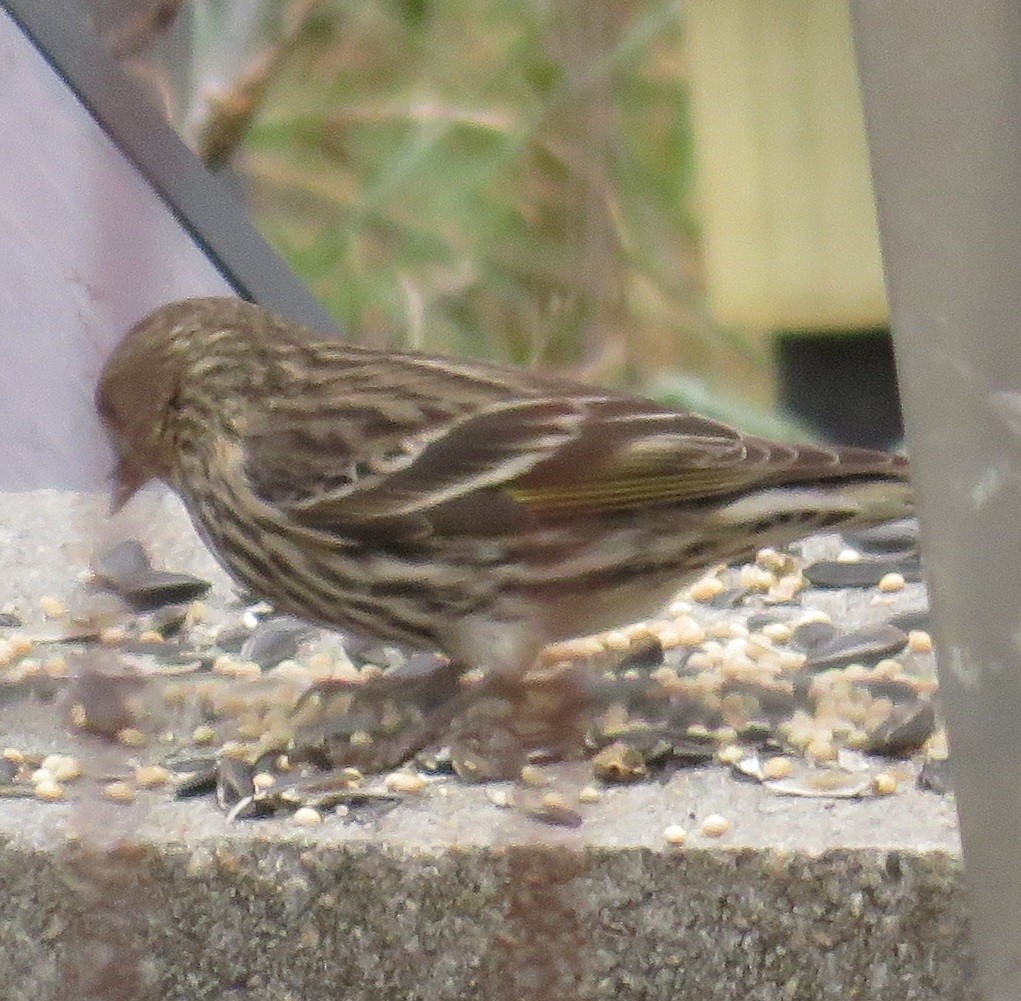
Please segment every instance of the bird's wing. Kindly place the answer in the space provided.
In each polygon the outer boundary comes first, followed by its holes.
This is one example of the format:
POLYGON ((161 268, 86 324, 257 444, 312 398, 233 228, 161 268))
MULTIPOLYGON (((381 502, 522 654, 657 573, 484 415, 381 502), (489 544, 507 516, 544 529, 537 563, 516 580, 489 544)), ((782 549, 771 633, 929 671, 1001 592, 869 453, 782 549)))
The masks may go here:
POLYGON ((244 467, 251 488, 264 501, 287 509, 293 516, 308 523, 348 524, 398 518, 433 509, 447 501, 513 480, 574 439, 586 415, 577 399, 550 395, 545 381, 518 370, 429 358, 425 355, 391 354, 346 346, 321 344, 291 360, 286 357, 276 369, 265 404, 243 431, 244 467))
POLYGON ((617 399, 602 401, 591 408, 590 419, 576 439, 550 460, 539 464, 505 489, 520 503, 549 512, 578 513, 629 508, 651 503, 698 503, 750 489, 802 485, 856 478, 906 479, 908 464, 903 457, 865 449, 786 444, 746 435, 722 423, 690 413, 658 409, 653 403, 637 409, 633 400, 617 399))
POLYGON ((409 355, 395 356, 338 347, 335 359, 320 357, 316 384, 279 394, 261 421, 245 432, 246 474, 255 493, 305 524, 323 529, 469 511, 484 530, 487 510, 496 521, 529 512, 554 516, 619 510, 649 504, 691 502, 737 493, 750 486, 802 482, 843 475, 882 475, 883 453, 859 452, 848 466, 836 451, 816 447, 798 448, 747 436, 720 422, 627 395, 596 390, 516 370, 409 355))
POLYGON ((353 486, 294 506, 305 517, 357 522, 411 515, 429 511, 456 499, 506 485, 558 451, 574 439, 584 418, 577 405, 561 400, 528 400, 496 404, 429 431, 408 437, 381 462, 366 464, 365 473, 353 486))

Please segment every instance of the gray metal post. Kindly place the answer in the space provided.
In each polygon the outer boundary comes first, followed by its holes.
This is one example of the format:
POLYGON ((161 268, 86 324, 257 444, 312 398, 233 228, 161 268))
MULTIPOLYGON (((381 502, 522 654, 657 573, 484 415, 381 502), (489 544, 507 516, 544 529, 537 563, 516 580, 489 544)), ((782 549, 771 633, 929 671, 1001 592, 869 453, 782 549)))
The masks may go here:
POLYGON ((921 506, 924 554, 934 614, 942 695, 946 710, 981 983, 988 1001, 1021 998, 1021 6, 1010 0, 977 0, 971 3, 900 3, 853 0, 852 8, 908 438, 921 506))

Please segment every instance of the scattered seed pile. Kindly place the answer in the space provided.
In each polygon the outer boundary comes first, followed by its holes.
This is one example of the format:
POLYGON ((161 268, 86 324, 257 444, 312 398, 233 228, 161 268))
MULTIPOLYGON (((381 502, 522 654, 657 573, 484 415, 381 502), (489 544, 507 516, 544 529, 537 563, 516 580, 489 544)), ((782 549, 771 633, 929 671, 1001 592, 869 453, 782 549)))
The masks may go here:
MULTIPOLYGON (((142 545, 128 541, 97 557, 88 580, 65 599, 43 594, 34 608, 7 607, 0 616, 0 699, 50 700, 71 726, 122 745, 125 765, 120 774, 90 777, 111 801, 132 802, 140 789, 168 788, 180 797, 211 793, 232 816, 260 816, 287 810, 296 823, 318 823, 325 809, 348 811, 421 793, 444 773, 470 782, 512 777, 531 791, 529 812, 550 824, 577 824, 580 804, 598 799, 602 784, 641 781, 659 769, 724 766, 781 794, 824 796, 890 795, 914 778, 939 792, 945 790, 946 739, 938 720, 934 664, 913 522, 901 522, 851 536, 812 539, 790 553, 762 550, 751 565, 717 568, 680 594, 661 618, 551 647, 524 686, 486 685, 420 749, 405 737, 428 726, 442 706, 481 681, 457 676, 438 656, 408 652, 368 639, 316 629, 243 597, 224 610, 202 603, 209 584, 199 578, 153 567, 142 545), (544 790, 546 762, 582 757, 591 762, 593 780, 573 798, 544 790), (863 629, 840 629, 852 604, 863 629), (374 781, 365 775, 382 769, 390 774, 374 781)), ((0 794, 56 801, 75 795, 84 767, 63 748, 7 747, 0 758, 0 794)), ((709 834, 726 831, 726 818, 713 818, 709 834)), ((494 806, 510 805, 505 792, 493 789, 494 806)))

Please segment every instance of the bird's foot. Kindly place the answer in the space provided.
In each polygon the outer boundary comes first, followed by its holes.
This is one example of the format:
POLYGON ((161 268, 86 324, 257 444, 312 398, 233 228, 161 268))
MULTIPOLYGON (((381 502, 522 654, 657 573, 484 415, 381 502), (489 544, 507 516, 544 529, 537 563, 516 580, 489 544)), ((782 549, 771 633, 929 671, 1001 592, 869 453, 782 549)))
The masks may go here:
POLYGON ((529 764, 581 758, 591 713, 591 691, 586 672, 579 669, 523 679, 487 678, 480 684, 471 705, 453 720, 449 734, 452 765, 462 778, 473 781, 518 778, 529 764))
POLYGON ((470 692, 463 684, 464 666, 432 655, 413 658, 408 665, 364 682, 330 680, 318 683, 303 694, 293 710, 294 730, 292 760, 310 761, 329 769, 355 767, 365 772, 384 771, 401 764, 437 738, 453 717, 471 703, 470 692))
POLYGON ((590 715, 590 688, 580 671, 518 680, 490 674, 477 681, 466 681, 463 665, 435 658, 431 667, 419 664, 407 671, 400 669, 362 683, 346 681, 323 681, 304 694, 294 710, 294 760, 312 761, 326 768, 356 767, 365 772, 387 770, 401 764, 431 744, 449 743, 451 764, 461 777, 473 781, 517 777, 529 762, 580 758, 590 715))

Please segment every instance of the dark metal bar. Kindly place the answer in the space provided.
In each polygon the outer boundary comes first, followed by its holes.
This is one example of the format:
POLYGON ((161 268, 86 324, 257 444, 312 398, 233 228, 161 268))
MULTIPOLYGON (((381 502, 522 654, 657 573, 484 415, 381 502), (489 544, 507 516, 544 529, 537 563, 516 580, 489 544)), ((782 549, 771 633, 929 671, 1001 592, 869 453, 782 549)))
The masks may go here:
POLYGON ((923 524, 923 547, 935 623, 942 696, 946 711, 981 984, 989 1001, 1021 998, 1021 522, 1021 7, 1007 0, 979 0, 973 3, 900 3, 854 0, 852 8, 907 430, 923 524))
POLYGON ((219 178, 207 171, 161 116, 136 80, 131 79, 107 52, 93 32, 82 0, 0 0, 0 8, 8 12, 78 97, 82 104, 158 193, 198 244, 240 294, 291 318, 329 332, 337 329, 332 317, 254 229, 245 210, 229 187, 219 178))

